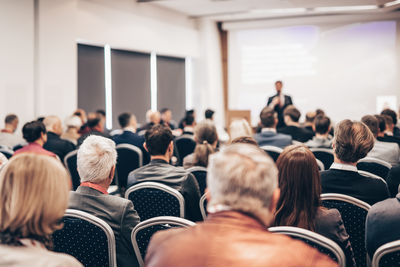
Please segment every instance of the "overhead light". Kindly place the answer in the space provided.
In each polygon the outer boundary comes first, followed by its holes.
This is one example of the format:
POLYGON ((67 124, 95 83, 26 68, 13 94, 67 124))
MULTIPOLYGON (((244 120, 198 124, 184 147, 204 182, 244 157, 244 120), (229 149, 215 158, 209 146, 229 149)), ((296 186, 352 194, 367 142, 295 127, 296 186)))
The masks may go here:
POLYGON ((400 0, 394 0, 396 1, 392 1, 384 4, 384 7, 390 7, 395 5, 400 4, 400 0))
POLYGON ((265 13, 279 14, 292 13, 302 13, 307 12, 307 8, 286 8, 282 9, 258 9, 250 10, 250 13, 258 13, 256 14, 265 13))
POLYGON ((329 12, 348 11, 353 11, 372 10, 380 8, 376 5, 361 5, 359 6, 340 6, 322 7, 318 7, 314 8, 314 11, 317 12, 329 12))

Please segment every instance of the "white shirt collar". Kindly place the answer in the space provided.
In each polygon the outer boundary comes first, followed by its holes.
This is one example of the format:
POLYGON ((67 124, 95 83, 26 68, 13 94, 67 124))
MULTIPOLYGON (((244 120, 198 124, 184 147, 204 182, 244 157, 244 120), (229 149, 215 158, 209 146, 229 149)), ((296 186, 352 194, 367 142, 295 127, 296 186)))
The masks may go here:
POLYGON ((232 209, 229 206, 225 205, 217 204, 219 205, 209 206, 207 208, 208 213, 214 213, 224 211, 228 211, 232 209))
POLYGON ((333 162, 330 168, 330 169, 334 169, 341 170, 349 171, 358 172, 358 170, 356 166, 351 165, 347 164, 337 163, 333 162))
POLYGON ((276 133, 276 129, 274 128, 262 128, 261 132, 272 132, 276 133))

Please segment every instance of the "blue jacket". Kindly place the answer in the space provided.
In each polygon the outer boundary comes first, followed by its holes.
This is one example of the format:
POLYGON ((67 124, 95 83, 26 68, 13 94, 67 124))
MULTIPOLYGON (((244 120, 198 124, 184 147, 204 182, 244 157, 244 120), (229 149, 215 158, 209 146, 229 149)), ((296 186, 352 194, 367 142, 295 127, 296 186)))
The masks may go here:
POLYGON ((114 142, 118 145, 119 144, 130 144, 135 146, 141 149, 143 156, 143 165, 149 163, 150 159, 148 152, 144 149, 143 144, 145 141, 144 137, 142 136, 137 135, 137 134, 130 131, 124 131, 122 134, 113 136, 112 138, 114 142))
POLYGON ((276 133, 272 131, 263 131, 265 132, 257 133, 254 137, 257 142, 259 146, 266 146, 266 145, 284 148, 287 146, 292 144, 292 137, 288 135, 279 133, 276 133))

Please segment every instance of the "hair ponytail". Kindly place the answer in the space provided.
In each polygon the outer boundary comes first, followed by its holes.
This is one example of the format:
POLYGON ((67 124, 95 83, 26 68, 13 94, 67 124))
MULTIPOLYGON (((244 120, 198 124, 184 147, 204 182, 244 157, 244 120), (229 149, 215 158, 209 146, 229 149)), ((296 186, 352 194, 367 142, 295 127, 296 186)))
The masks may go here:
POLYGON ((205 139, 202 144, 197 144, 194 153, 194 159, 193 166, 200 166, 207 167, 208 165, 208 159, 210 154, 214 153, 214 149, 211 144, 209 144, 205 139))

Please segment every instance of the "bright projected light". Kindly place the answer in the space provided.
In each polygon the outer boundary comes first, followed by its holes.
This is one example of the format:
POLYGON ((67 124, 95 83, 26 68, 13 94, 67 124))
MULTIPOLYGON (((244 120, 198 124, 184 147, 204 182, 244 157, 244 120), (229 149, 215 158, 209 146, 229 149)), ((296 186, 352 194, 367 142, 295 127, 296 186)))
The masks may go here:
POLYGON ((106 109, 106 128, 108 129, 112 129, 112 91, 111 60, 111 49, 110 47, 107 43, 104 47, 105 72, 105 97, 106 101, 105 105, 106 109))
POLYGON ((398 37, 396 26, 396 21, 388 20, 346 24, 342 23, 332 24, 308 25, 246 30, 233 30, 229 32, 229 109, 249 109, 252 113, 252 122, 254 126, 259 120, 258 115, 262 108, 266 105, 268 97, 275 94, 274 84, 275 80, 283 80, 283 93, 292 96, 294 103, 303 113, 318 108, 324 109, 334 122, 345 118, 360 119, 363 115, 375 113, 377 106, 377 96, 389 96, 400 97, 399 54, 396 41, 398 37))

